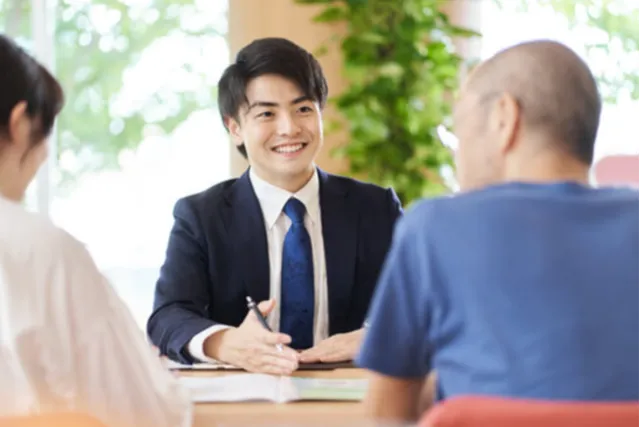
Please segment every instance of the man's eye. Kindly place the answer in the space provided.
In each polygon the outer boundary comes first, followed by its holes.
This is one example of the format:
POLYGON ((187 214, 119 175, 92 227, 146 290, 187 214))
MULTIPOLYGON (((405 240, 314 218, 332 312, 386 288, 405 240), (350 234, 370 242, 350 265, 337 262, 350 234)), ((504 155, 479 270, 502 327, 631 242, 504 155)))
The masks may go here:
POLYGON ((265 111, 265 112, 260 113, 255 117, 272 117, 273 115, 273 113, 269 111, 265 111))
POLYGON ((314 110, 310 107, 308 106, 304 106, 299 109, 300 112, 307 113, 312 111, 314 110))

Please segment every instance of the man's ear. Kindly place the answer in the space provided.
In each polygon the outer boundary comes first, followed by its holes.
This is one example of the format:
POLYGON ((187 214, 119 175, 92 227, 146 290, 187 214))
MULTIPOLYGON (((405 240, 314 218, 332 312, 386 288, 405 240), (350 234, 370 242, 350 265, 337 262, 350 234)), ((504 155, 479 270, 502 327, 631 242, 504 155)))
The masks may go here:
POLYGON ((23 141, 28 142, 30 141, 31 125, 31 121, 27 114, 27 105, 26 101, 19 101, 13 108, 9 117, 8 132, 9 140, 14 143, 23 141))
POLYGON ((510 94, 504 92, 496 101, 493 105, 489 118, 489 125, 493 135, 497 136, 498 149, 503 153, 509 151, 512 147, 516 139, 521 120, 521 109, 517 100, 510 94))
POLYGON ((241 135, 241 126, 239 122, 235 119, 231 117, 225 117, 225 125, 228 130, 234 144, 234 145, 238 146, 243 144, 243 139, 241 135))

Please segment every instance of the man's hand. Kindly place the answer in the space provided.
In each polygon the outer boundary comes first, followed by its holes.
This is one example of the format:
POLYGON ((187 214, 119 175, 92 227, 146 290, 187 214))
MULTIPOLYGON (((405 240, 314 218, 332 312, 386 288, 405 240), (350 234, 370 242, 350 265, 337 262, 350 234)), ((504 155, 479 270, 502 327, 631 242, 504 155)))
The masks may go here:
MULTIPOLYGON (((240 327, 227 329, 214 334, 205 341, 204 350, 206 355, 222 362, 230 364, 249 371, 277 375, 289 375, 298 368, 298 353, 285 345, 291 343, 291 337, 285 334, 271 332, 265 329, 259 322, 254 313, 250 310, 240 327)), ((258 308, 265 317, 275 306, 275 300, 270 300, 259 303, 258 308)))
POLYGON ((322 341, 317 345, 300 353, 300 363, 312 363, 323 362, 327 363, 347 361, 353 360, 359 349, 364 332, 365 330, 362 329, 348 333, 342 334, 337 334, 322 341))

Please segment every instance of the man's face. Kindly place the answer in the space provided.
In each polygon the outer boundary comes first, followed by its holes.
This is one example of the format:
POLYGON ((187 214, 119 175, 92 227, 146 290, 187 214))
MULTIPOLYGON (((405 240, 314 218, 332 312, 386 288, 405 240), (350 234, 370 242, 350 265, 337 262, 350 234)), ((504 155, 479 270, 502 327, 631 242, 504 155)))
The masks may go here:
POLYGON ((454 111, 454 130, 459 142, 459 148, 455 154, 457 179, 462 191, 477 189, 502 182, 505 158, 511 140, 513 136, 504 125, 506 120, 511 120, 503 112, 499 105, 502 97, 490 95, 478 95, 474 92, 463 90, 456 104, 454 111))
POLYGON ((262 75, 250 81, 246 89, 247 105, 242 106, 238 115, 239 120, 229 119, 228 126, 235 145, 245 144, 249 162, 257 174, 263 179, 275 185, 291 180, 299 179, 304 176, 310 176, 314 169, 314 160, 323 143, 322 117, 319 105, 306 97, 294 83, 278 75, 262 75))

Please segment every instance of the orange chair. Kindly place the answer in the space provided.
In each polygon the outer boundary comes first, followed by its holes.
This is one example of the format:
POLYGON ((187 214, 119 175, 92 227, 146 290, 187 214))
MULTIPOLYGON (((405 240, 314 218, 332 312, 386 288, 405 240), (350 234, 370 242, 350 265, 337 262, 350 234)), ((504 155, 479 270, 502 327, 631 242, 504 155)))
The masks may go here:
POLYGON ((419 427, 565 427, 569 426, 586 427, 634 427, 638 426, 639 409, 638 402, 622 402, 618 403, 600 402, 568 402, 527 400, 493 397, 465 396, 450 399, 433 407, 420 421, 419 427))
POLYGON ((0 417, 0 427, 106 427, 103 423, 92 417, 87 415, 76 413, 63 413, 58 414, 46 414, 6 417, 0 417))
POLYGON ((595 180, 599 186, 624 186, 639 187, 639 155, 611 155, 600 160, 594 165, 593 169, 595 180))

